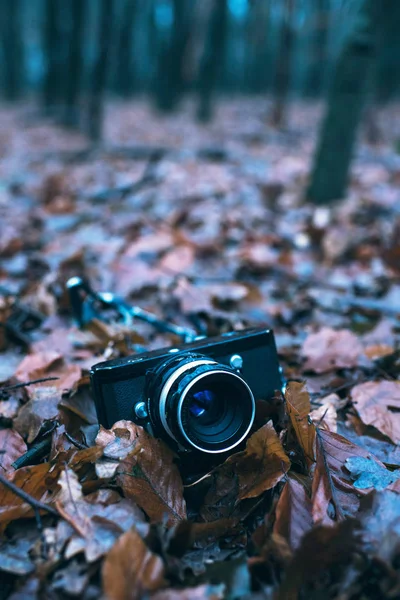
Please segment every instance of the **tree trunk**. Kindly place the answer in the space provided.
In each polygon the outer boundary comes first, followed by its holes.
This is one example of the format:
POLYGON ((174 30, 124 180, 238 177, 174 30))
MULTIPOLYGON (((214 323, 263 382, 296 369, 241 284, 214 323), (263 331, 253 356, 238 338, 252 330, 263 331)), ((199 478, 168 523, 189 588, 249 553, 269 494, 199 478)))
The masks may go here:
POLYGON ((68 70, 66 76, 66 86, 65 109, 64 121, 66 125, 75 126, 79 123, 79 99, 84 61, 84 44, 85 20, 87 5, 86 0, 70 0, 71 4, 72 28, 70 40, 68 63, 68 70))
POLYGON ((227 0, 214 0, 213 7, 205 43, 204 51, 201 60, 199 72, 199 102, 197 114, 198 119, 203 122, 209 121, 212 117, 212 97, 219 71, 223 62, 226 38, 227 34, 228 12, 227 0))
POLYGON ((135 20, 137 15, 138 5, 138 0, 126 0, 123 9, 120 27, 117 51, 117 69, 116 88, 117 92, 124 96, 131 96, 135 83, 135 79, 133 55, 133 48, 135 20))
POLYGON ((176 108, 184 86, 183 70, 185 51, 190 37, 191 13, 193 7, 191 4, 192 0, 174 0, 174 21, 169 44, 165 50, 161 55, 159 63, 157 94, 157 107, 164 112, 171 112, 176 108))
POLYGON ((114 0, 101 0, 100 8, 100 20, 97 39, 97 54, 95 61, 92 75, 91 88, 89 98, 89 112, 88 133, 93 142, 99 142, 102 137, 102 131, 104 112, 104 95, 107 79, 108 65, 112 40, 112 31, 114 11, 114 0))
POLYGON ((66 21, 66 5, 60 0, 46 0, 45 5, 45 25, 44 32, 43 47, 46 64, 46 70, 43 85, 43 102, 45 109, 48 114, 54 114, 60 109, 60 105, 64 102, 65 89, 64 74, 66 58, 67 45, 65 21, 66 21))
POLYGON ((248 66, 246 80, 249 91, 255 93, 266 93, 271 82, 270 75, 270 68, 271 58, 269 38, 270 38, 270 22, 271 0, 264 0, 262 3, 256 0, 251 4, 248 17, 249 21, 248 33, 246 37, 246 43, 248 50, 248 66))
POLYGON ((1 4, 1 11, 0 15, 1 25, 1 40, 3 48, 4 60, 4 95, 7 100, 12 101, 16 100, 19 96, 21 91, 22 67, 21 15, 21 4, 20 0, 3 1, 1 4))
POLYGON ((332 85, 328 99, 327 111, 324 119, 314 162, 313 170, 307 195, 309 199, 318 204, 324 204, 343 197, 345 193, 352 154, 363 106, 367 93, 369 76, 376 52, 378 10, 376 0, 363 0, 354 22, 354 26, 345 43, 336 65, 332 85))
POLYGON ((313 20, 314 26, 310 38, 310 62, 306 79, 305 88, 305 95, 312 97, 316 97, 320 96, 324 88, 327 59, 328 59, 327 50, 329 27, 329 0, 315 0, 315 4, 313 12, 313 20))
POLYGON ((281 31, 277 61, 274 86, 274 103, 272 111, 271 121, 274 126, 279 127, 283 126, 286 115, 287 102, 290 86, 292 53, 294 42, 293 18, 294 14, 294 0, 285 0, 284 7, 284 12, 281 31))

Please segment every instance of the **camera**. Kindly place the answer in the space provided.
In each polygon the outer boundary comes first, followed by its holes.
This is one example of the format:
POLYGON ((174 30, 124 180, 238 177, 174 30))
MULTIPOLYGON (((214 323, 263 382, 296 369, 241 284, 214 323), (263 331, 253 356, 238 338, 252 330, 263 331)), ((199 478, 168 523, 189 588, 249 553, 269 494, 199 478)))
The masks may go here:
POLYGON ((197 459, 212 462, 213 458, 220 460, 234 449, 239 449, 251 430, 255 416, 256 400, 268 400, 282 385, 281 373, 272 330, 257 328, 222 334, 217 337, 199 339, 181 346, 146 352, 128 357, 96 364, 91 368, 91 379, 99 422, 107 428, 120 419, 130 420, 144 427, 151 435, 161 438, 182 456, 190 457, 193 469, 193 454, 197 455, 196 466, 200 469, 197 459))

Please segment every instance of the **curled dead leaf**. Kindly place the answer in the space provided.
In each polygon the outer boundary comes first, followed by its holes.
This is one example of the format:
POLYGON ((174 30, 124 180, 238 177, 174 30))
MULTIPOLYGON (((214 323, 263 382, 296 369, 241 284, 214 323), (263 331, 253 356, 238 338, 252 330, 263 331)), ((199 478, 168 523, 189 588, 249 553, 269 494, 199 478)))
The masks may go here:
POLYGON ((116 542, 109 552, 104 562, 102 570, 102 578, 105 593, 110 600, 139 600, 144 597, 150 592, 154 592, 165 585, 163 563, 160 557, 151 552, 140 537, 136 530, 132 529, 122 535, 116 542))
POLYGON ((314 463, 315 457, 314 446, 315 440, 315 426, 309 419, 311 408, 309 395, 305 388, 304 383, 293 382, 289 382, 285 392, 285 397, 287 412, 298 441, 303 451, 308 464, 314 463))
MULTIPOLYGON (((122 489, 125 496, 135 501, 146 513, 152 522, 161 522, 166 514, 169 524, 186 518, 186 505, 183 495, 183 483, 178 469, 174 461, 174 454, 162 441, 151 436, 140 427, 130 422, 120 421, 113 426, 112 431, 115 437, 104 449, 104 453, 110 452, 109 456, 122 458, 117 470, 117 483, 122 489)), ((110 439, 108 434, 102 431, 97 441, 101 443, 106 439, 110 439)))
POLYGON ((302 482, 295 477, 289 476, 276 506, 275 520, 273 532, 285 538, 293 550, 297 549, 303 537, 313 526, 311 510, 311 500, 308 492, 302 482))
POLYGON ((372 426, 388 437, 396 444, 400 444, 400 381, 383 381, 376 382, 365 382, 354 387, 351 392, 351 396, 355 407, 360 417, 364 424, 372 426))
POLYGON ((353 480, 346 466, 347 459, 354 457, 368 458, 384 468, 382 463, 368 452, 340 435, 326 430, 318 429, 317 434, 316 455, 317 459, 312 488, 312 512, 314 521, 327 525, 355 516, 359 510, 361 497, 368 492, 354 487, 353 480))
POLYGON ((58 480, 60 488, 56 501, 56 506, 59 512, 74 529, 78 535, 69 542, 69 555, 71 556, 78 551, 84 551, 88 562, 93 562, 108 552, 120 535, 131 528, 135 523, 145 534, 148 526, 145 522, 143 513, 136 505, 121 498, 117 493, 110 490, 100 490, 84 497, 77 475, 67 466, 58 480))
POLYGON ((244 452, 236 454, 230 459, 234 465, 238 474, 239 484, 239 489, 238 500, 242 500, 248 498, 254 498, 260 495, 264 492, 274 487, 284 476, 290 467, 290 460, 286 454, 272 424, 271 420, 249 438, 246 444, 246 448, 244 452))

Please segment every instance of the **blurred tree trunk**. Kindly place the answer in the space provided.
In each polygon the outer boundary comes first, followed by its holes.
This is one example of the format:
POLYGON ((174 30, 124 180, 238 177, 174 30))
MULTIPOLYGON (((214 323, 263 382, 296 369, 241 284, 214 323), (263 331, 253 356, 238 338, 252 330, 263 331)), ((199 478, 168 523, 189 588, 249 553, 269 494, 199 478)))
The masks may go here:
POLYGON ((174 18, 172 30, 169 43, 165 51, 161 53, 159 62, 157 94, 157 107, 164 112, 170 112, 175 109, 182 94, 184 86, 183 68, 184 64, 185 52, 190 36, 192 4, 193 0, 173 0, 174 12, 174 18))
POLYGON ((62 65, 62 42, 63 34, 60 26, 61 6, 58 0, 45 0, 45 21, 43 46, 46 65, 46 69, 43 86, 43 103, 47 113, 53 113, 57 107, 61 98, 61 87, 62 75, 61 71, 62 65))
POLYGON ((83 71, 84 59, 84 44, 85 20, 87 5, 86 0, 70 0, 71 20, 71 31, 67 71, 66 76, 66 86, 65 107, 64 124, 72 126, 76 126, 79 121, 79 98, 81 87, 81 80, 83 71))
POLYGON ((378 56, 376 73, 375 88, 376 102, 380 104, 385 103, 396 97, 400 87, 400 71, 399 67, 400 53, 400 37, 399 33, 400 21, 400 2, 393 2, 393 0, 382 0, 382 26, 379 31, 378 50, 378 56))
POLYGON ((293 27, 294 7, 294 0, 284 0, 284 9, 279 45, 274 85, 274 102, 271 117, 271 123, 277 127, 281 127, 284 123, 286 114, 287 102, 290 87, 292 54, 294 42, 294 31, 293 27))
POLYGON ((250 92, 259 93, 266 92, 270 83, 270 46, 269 42, 270 32, 270 22, 271 0, 252 0, 248 14, 249 24, 246 39, 249 57, 248 62, 248 70, 246 78, 250 92))
POLYGON ((22 67, 23 57, 22 53, 21 24, 21 4, 20 0, 3 1, 0 6, 1 34, 1 41, 3 49, 4 61, 4 95, 7 100, 12 101, 16 100, 20 94, 22 86, 22 77, 23 71, 22 67))
POLYGON ((227 0, 214 0, 213 6, 205 42, 204 49, 200 64, 198 90, 199 88, 199 103, 197 113, 198 119, 203 122, 209 121, 212 117, 212 97, 215 87, 218 75, 223 62, 226 39, 227 35, 228 11, 227 0))
POLYGON ((114 11, 114 0, 99 0, 99 20, 100 20, 97 37, 97 41, 96 56, 92 75, 91 86, 88 105, 88 133, 93 142, 97 142, 101 140, 104 114, 104 93, 106 88, 108 67, 112 39, 112 35, 114 11))
POLYGON ((117 60, 118 70, 116 82, 116 86, 117 92, 124 96, 131 96, 135 83, 135 77, 133 55, 134 28, 138 9, 138 0, 125 0, 122 15, 119 33, 117 51, 117 60))
POLYGON ((314 26, 310 38, 310 64, 306 78, 305 89, 305 94, 312 97, 320 95, 324 87, 324 76, 326 72, 326 65, 328 57, 328 39, 329 27, 330 5, 330 0, 313 0, 313 9, 312 18, 314 26))
POLYGON ((367 95, 369 77, 376 53, 378 10, 379 3, 374 0, 363 0, 358 13, 355 18, 353 28, 346 41, 337 62, 328 100, 327 111, 322 126, 309 187, 307 194, 309 199, 318 204, 324 204, 343 197, 345 193, 353 149, 365 99, 367 95))

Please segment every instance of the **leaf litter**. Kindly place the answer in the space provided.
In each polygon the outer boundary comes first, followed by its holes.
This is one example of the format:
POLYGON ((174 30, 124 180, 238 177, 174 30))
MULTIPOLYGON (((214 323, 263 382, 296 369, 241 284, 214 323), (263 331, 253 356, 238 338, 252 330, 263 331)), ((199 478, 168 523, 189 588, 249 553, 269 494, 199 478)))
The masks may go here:
POLYGON ((191 134, 183 137, 178 122, 168 124, 140 107, 115 107, 108 146, 80 162, 65 161, 56 140, 73 155, 83 143, 45 123, 40 127, 46 146, 37 148, 35 134, 14 119, 1 119, 18 142, 19 153, 2 166, 0 304, 0 570, 6 597, 106 597, 117 600, 148 597, 154 600, 271 597, 284 599, 326 596, 343 600, 358 598, 394 598, 400 596, 400 492, 399 359, 398 210, 394 198, 400 163, 394 159, 389 117, 384 155, 361 142, 347 198, 324 210, 304 202, 302 193, 309 170, 315 112, 292 107, 301 143, 296 147, 279 131, 264 145, 253 143, 248 133, 264 127, 262 102, 242 101, 238 107, 222 106, 219 121, 204 129, 190 123, 191 134), (288 385, 284 398, 279 394, 267 405, 257 398, 256 427, 242 449, 208 472, 194 486, 183 484, 177 458, 164 443, 130 422, 120 421, 107 430, 97 425, 87 374, 93 363, 175 343, 173 336, 156 334, 140 321, 132 327, 94 321, 83 331, 74 326, 64 285, 69 276, 87 276, 98 289, 112 291, 168 320, 212 335, 257 324, 273 328, 288 385), (137 143, 171 145, 171 152, 157 164, 153 185, 130 194, 128 186, 143 174, 147 163, 106 149, 121 143, 120 135, 137 143), (35 325, 20 333, 9 326, 23 305, 33 311, 35 325), (202 145, 218 148, 225 139, 219 163, 201 154, 202 145), (10 185, 17 170, 19 185, 10 185))

